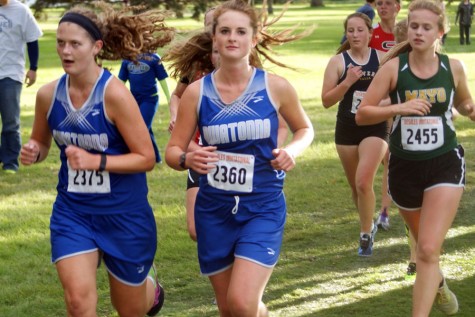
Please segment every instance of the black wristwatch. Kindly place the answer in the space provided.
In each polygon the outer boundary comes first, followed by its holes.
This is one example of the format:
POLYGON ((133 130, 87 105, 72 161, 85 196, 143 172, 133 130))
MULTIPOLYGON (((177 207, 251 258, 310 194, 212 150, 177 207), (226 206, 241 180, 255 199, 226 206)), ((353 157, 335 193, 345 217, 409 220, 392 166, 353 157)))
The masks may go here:
POLYGON ((179 162, 179 166, 184 169, 188 169, 185 167, 186 157, 186 152, 184 152, 180 155, 179 162))

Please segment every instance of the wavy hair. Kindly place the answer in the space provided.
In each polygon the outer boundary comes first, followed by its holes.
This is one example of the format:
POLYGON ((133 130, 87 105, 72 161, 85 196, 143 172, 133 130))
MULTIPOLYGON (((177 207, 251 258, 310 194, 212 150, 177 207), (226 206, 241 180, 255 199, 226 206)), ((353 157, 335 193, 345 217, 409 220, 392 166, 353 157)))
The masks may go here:
POLYGON ((213 40, 213 35, 216 28, 217 18, 225 12, 231 10, 242 12, 250 17, 252 30, 258 37, 258 45, 251 52, 249 59, 249 64, 257 68, 263 68, 261 56, 280 67, 293 68, 279 62, 270 56, 270 52, 274 52, 270 46, 279 45, 299 39, 309 34, 313 29, 308 29, 298 34, 293 34, 296 28, 288 29, 275 33, 270 33, 268 27, 278 21, 282 16, 290 3, 288 1, 281 14, 268 23, 267 20, 266 0, 263 1, 263 6, 260 14, 253 8, 243 1, 237 0, 232 0, 224 3, 214 8, 213 15, 214 19, 211 33, 206 30, 193 34, 188 38, 174 43, 165 53, 162 57, 163 61, 168 63, 168 68, 170 71, 170 76, 174 78, 187 78, 192 81, 198 73, 210 73, 214 68, 211 62, 211 56, 213 40))
POLYGON ((203 31, 198 33, 193 34, 190 38, 179 41, 171 45, 162 57, 162 61, 167 62, 167 66, 170 76, 176 79, 187 78, 191 83, 198 73, 207 74, 214 70, 214 67, 211 60, 213 41, 211 33, 206 31, 203 31))
POLYGON ((101 1, 95 4, 98 12, 90 8, 83 6, 77 6, 68 11, 77 13, 85 16, 95 23, 101 32, 102 36, 103 46, 102 50, 98 53, 97 58, 105 60, 117 60, 124 59, 136 61, 139 55, 143 53, 155 52, 157 48, 162 47, 171 42, 175 33, 174 29, 166 26, 164 21, 168 14, 160 10, 154 10, 142 11, 142 6, 123 7, 117 10, 111 5, 101 1))

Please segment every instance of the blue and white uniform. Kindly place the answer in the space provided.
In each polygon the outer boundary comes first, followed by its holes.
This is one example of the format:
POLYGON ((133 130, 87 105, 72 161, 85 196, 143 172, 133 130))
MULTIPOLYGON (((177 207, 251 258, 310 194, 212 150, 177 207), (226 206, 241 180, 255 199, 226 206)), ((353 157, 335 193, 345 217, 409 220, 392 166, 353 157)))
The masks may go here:
POLYGON ((214 82, 214 72, 201 79, 201 91, 198 106, 198 125, 204 146, 216 146, 219 159, 216 169, 209 174, 201 176, 199 192, 195 208, 195 216, 201 272, 206 275, 213 275, 231 266, 235 257, 241 257, 268 267, 275 265, 279 256, 286 213, 285 199, 282 190, 286 172, 274 170, 269 162, 274 159, 271 151, 277 148, 278 111, 268 91, 266 71, 255 69, 246 90, 235 100, 228 104, 222 101, 214 82))
POLYGON ((150 133, 156 157, 156 162, 160 162, 161 159, 152 128, 153 119, 158 109, 159 101, 159 93, 157 82, 168 78, 168 75, 166 71, 159 55, 155 53, 148 53, 139 55, 137 63, 127 60, 123 60, 121 66, 118 76, 118 78, 125 82, 129 81, 130 85, 130 89, 139 106, 143 118, 150 133))
POLYGON ((152 211, 147 199, 148 187, 145 173, 118 174, 105 171, 74 170, 69 167, 65 150, 68 145, 74 145, 93 153, 105 153, 109 155, 118 155, 130 152, 118 129, 108 118, 105 110, 104 99, 105 90, 112 76, 106 69, 102 71, 88 98, 80 108, 76 109, 71 103, 68 87, 69 76, 65 74, 58 81, 51 106, 46 117, 55 142, 60 150, 61 167, 59 171, 57 188, 58 194, 54 204, 51 220, 52 261, 56 262, 64 258, 101 249, 104 253, 104 261, 110 272, 125 283, 133 285, 142 283, 145 279, 152 263, 156 248, 156 227, 152 211), (145 246, 141 250, 136 246, 145 246))

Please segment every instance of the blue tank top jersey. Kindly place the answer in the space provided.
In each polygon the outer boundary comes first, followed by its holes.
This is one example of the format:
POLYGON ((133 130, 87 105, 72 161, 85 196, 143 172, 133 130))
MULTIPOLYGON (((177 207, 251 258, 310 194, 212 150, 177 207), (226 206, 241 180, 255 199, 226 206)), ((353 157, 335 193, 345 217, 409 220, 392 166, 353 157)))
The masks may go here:
POLYGON ((168 77, 167 73, 158 54, 141 54, 138 58, 137 64, 128 60, 123 60, 121 66, 118 76, 122 81, 130 81, 130 90, 136 99, 157 95, 158 91, 158 88, 156 80, 162 80, 168 77))
POLYGON ((232 102, 228 104, 222 101, 214 81, 214 72, 204 77, 201 81, 201 92, 197 110, 199 128, 204 146, 217 146, 220 159, 219 166, 212 173, 202 176, 200 182, 200 190, 205 193, 218 194, 241 195, 247 193, 254 193, 277 192, 282 190, 285 172, 274 170, 269 162, 274 159, 271 151, 277 148, 278 118, 278 111, 268 92, 267 79, 267 72, 255 68, 248 85, 242 94, 232 102))
POLYGON ((66 210, 95 214, 103 214, 124 213, 132 209, 138 209, 148 205, 147 198, 148 189, 145 173, 123 174, 93 171, 75 171, 69 168, 65 151, 66 147, 71 144, 82 148, 92 153, 105 153, 109 155, 115 155, 128 153, 129 149, 116 127, 108 118, 105 112, 104 101, 105 90, 112 76, 110 72, 103 69, 87 100, 79 109, 75 109, 70 100, 68 86, 69 78, 67 74, 63 75, 58 82, 54 94, 52 103, 47 116, 48 123, 55 142, 60 150, 61 165, 58 177, 59 179, 57 187, 58 194, 55 204, 66 210))
POLYGON ((356 126, 355 117, 358 108, 365 94, 379 67, 379 58, 376 50, 371 48, 371 49, 367 62, 364 64, 357 64, 346 51, 341 54, 344 64, 344 70, 338 82, 339 85, 347 76, 347 70, 350 65, 357 66, 362 66, 363 76, 358 79, 348 90, 345 94, 343 99, 340 101, 337 116, 339 121, 356 126))

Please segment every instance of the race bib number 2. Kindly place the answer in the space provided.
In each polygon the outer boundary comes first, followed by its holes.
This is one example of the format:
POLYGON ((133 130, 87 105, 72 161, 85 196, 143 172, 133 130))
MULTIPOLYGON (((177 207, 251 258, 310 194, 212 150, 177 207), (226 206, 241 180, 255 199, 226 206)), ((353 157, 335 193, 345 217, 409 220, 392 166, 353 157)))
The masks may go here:
POLYGON ((81 193, 111 193, 110 184, 110 179, 108 171, 84 170, 75 170, 70 167, 68 161, 68 192, 81 193))
POLYGON ((402 145, 405 150, 416 151, 428 151, 436 149, 440 147, 444 144, 444 135, 442 119, 441 117, 401 117, 401 137, 402 145))
POLYGON ((208 184, 213 187, 227 191, 252 192, 253 186, 253 181, 254 165, 255 159, 253 155, 240 154, 220 151, 216 151, 219 157, 219 161, 216 163, 216 168, 207 174, 208 184))
POLYGON ((355 90, 353 94, 352 104, 351 113, 356 114, 357 111, 365 94, 365 91, 361 91, 355 90))

